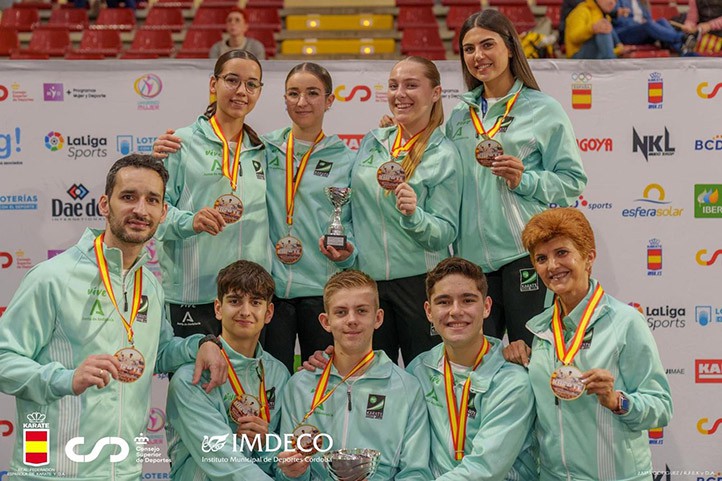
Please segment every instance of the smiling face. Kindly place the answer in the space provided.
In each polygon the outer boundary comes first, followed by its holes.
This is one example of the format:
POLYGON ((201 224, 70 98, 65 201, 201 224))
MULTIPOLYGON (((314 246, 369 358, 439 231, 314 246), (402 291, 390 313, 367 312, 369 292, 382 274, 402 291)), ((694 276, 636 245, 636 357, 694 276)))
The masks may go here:
POLYGON ((378 299, 372 287, 365 287, 343 288, 333 293, 327 301, 327 312, 320 314, 319 319, 323 328, 334 336, 334 348, 348 355, 365 355, 372 347, 373 331, 382 325, 383 319, 383 311, 378 308, 378 299))
POLYGON ((402 60, 394 66, 389 77, 387 97, 390 109, 397 122, 408 132, 414 134, 424 129, 430 121, 432 108, 435 102, 440 101, 441 93, 441 86, 433 84, 427 74, 423 65, 411 60, 402 60))
POLYGON ((101 198, 99 204, 100 213, 107 218, 106 243, 113 246, 126 245, 142 245, 153 237, 159 224, 165 219, 167 206, 164 202, 164 187, 163 182, 159 174, 151 169, 132 167, 124 167, 117 172, 115 183, 110 196, 104 194, 101 198))
POLYGON ((491 298, 482 294, 474 280, 461 274, 450 274, 437 281, 429 295, 429 299, 424 305, 427 317, 446 345, 459 349, 469 346, 481 344, 483 337, 483 321, 489 315, 491 308, 491 298))
POLYGON ((233 58, 225 62, 219 75, 211 77, 210 84, 210 92, 217 97, 217 114, 225 121, 244 119, 254 108, 260 96, 262 87, 257 88, 254 92, 249 92, 246 82, 250 81, 261 84, 261 70, 258 64, 251 59, 233 58), (228 88, 228 80, 242 80, 236 89, 228 88))
POLYGON ((289 77, 286 82, 286 92, 284 97, 288 113, 293 123, 297 125, 303 130, 321 130, 325 112, 332 106, 334 99, 333 93, 327 92, 323 83, 317 76, 308 71, 298 71, 289 77))
POLYGON ((483 83, 486 91, 490 93, 489 97, 499 97, 505 95, 514 83, 514 77, 511 71, 510 64, 511 52, 500 35, 496 32, 478 27, 473 27, 467 32, 462 41, 462 53, 465 65, 471 75, 483 83))
POLYGON ((274 306, 261 296, 235 291, 224 295, 222 300, 215 299, 214 306, 216 318, 221 321, 223 338, 233 345, 240 342, 251 340, 256 341, 265 325, 269 323, 273 315, 274 306))
POLYGON ((596 256, 595 250, 591 249, 586 255, 582 253, 571 239, 565 236, 559 236, 537 245, 532 255, 532 261, 537 272, 547 288, 557 295, 562 303, 566 315, 573 310, 588 292, 591 269, 596 256))

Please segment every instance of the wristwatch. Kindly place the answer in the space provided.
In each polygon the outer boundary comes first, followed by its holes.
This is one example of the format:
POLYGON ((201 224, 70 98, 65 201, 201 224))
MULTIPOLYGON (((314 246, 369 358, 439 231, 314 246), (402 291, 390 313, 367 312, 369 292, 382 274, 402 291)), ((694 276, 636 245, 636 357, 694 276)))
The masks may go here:
POLYGON ((198 348, 200 348, 203 343, 208 342, 212 342, 217 345, 221 350, 222 348, 222 344, 220 340, 214 335, 213 334, 209 334, 204 337, 200 339, 198 344, 198 348))
POLYGON ((613 410, 613 413, 617 415, 623 415, 629 412, 630 404, 629 400, 621 391, 617 391, 618 395, 618 404, 617 409, 613 410))

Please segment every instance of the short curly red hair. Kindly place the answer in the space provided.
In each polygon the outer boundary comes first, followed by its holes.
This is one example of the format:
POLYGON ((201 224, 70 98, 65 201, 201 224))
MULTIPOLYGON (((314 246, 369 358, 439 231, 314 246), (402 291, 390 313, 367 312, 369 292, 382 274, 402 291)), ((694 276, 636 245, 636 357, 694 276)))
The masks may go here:
POLYGON ((522 233, 522 242, 534 262, 534 253, 537 246, 558 237, 567 237, 572 241, 583 257, 587 256, 591 250, 595 250, 595 240, 592 228, 586 217, 576 208, 556 208, 547 210, 532 217, 525 227, 522 233))

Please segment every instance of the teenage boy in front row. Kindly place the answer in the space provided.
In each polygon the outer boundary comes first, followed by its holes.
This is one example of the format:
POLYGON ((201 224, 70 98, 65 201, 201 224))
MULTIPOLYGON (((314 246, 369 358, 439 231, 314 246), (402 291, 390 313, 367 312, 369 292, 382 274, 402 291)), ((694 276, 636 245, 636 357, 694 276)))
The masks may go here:
POLYGON ((437 481, 484 481, 519 480, 530 481, 538 479, 538 469, 535 455, 532 451, 532 429, 534 421, 534 398, 527 372, 520 366, 506 362, 503 357, 501 340, 483 335, 482 326, 491 309, 491 298, 487 296, 487 280, 480 266, 454 256, 444 260, 426 275, 427 300, 424 305, 428 319, 442 338, 443 343, 415 358, 407 368, 421 383, 429 413, 431 429, 431 469, 437 481))
MULTIPOLYGON (((376 282, 361 271, 348 270, 333 275, 325 286, 323 296, 325 312, 318 317, 323 328, 332 334, 334 341, 334 353, 323 371, 302 371, 295 374, 286 386, 282 402, 281 433, 317 431, 330 437, 334 445, 323 444, 322 450, 368 448, 380 451, 380 461, 373 480, 429 480, 432 476, 428 468, 430 442, 427 412, 419 382, 392 362, 381 350, 372 351, 372 335, 383 323, 383 312, 380 308, 376 282)), ((331 479, 321 462, 311 462, 301 454, 288 451, 280 455, 278 479, 331 479)))
POLYGON ((273 279, 261 266, 253 262, 241 260, 229 265, 219 272, 217 280, 217 297, 214 302, 216 318, 221 322, 220 346, 228 364, 228 381, 208 394, 192 383, 193 365, 187 365, 180 368, 170 380, 167 403, 169 455, 172 463, 171 478, 177 481, 220 480, 233 481, 271 481, 273 451, 269 453, 257 449, 259 445, 266 446, 266 434, 277 432, 280 416, 280 395, 290 375, 282 363, 263 351, 258 340, 262 329, 270 320, 273 314, 272 298, 275 288, 273 279), (219 462, 202 458, 245 458, 240 462, 219 462), (235 447, 243 451, 234 451, 234 433, 237 434, 235 447))

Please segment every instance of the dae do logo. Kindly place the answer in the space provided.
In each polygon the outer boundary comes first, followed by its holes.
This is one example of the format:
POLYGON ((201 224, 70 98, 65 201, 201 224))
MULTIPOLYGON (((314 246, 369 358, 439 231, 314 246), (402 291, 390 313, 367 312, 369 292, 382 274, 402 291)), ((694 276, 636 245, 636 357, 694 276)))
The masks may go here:
POLYGON ((67 153, 67 157, 72 159, 87 158, 102 158, 107 157, 107 138, 103 137, 96 137, 91 135, 71 136, 72 135, 63 136, 60 132, 54 131, 50 131, 44 138, 44 144, 47 149, 52 152, 58 152, 65 149, 67 153))

